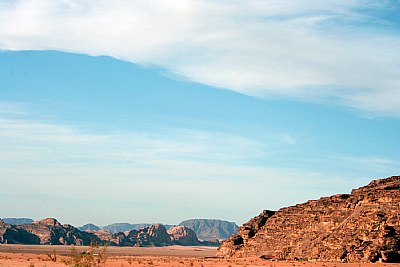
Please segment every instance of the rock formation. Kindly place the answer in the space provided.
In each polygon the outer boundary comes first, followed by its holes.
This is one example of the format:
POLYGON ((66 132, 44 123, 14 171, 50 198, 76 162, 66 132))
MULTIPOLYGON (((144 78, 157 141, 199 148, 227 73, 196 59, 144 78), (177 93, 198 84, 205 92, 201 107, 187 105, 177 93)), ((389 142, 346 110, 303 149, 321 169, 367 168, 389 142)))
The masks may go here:
POLYGON ((40 244, 65 245, 89 245, 93 242, 94 243, 102 243, 100 239, 96 235, 89 233, 81 231, 71 225, 67 224, 61 225, 56 219, 52 218, 48 218, 40 221, 36 221, 31 224, 26 224, 18 226, 19 229, 22 229, 32 234, 37 236, 40 240, 40 244))
POLYGON ((171 240, 174 244, 186 246, 194 246, 199 245, 199 241, 194 230, 191 229, 184 226, 175 226, 168 230, 168 234, 171 236, 171 240))
POLYGON ((113 234, 113 239, 119 241, 118 245, 127 246, 161 246, 172 245, 171 239, 165 228, 162 224, 156 224, 145 228, 137 230, 135 229, 131 230, 127 235, 121 232, 113 234))
MULTIPOLYGON (((155 224, 145 223, 138 224, 124 223, 114 223, 109 225, 101 227, 101 230, 104 230, 109 232, 113 234, 121 232, 128 232, 135 229, 136 230, 142 229, 150 226, 155 224)), ((164 224, 163 225, 167 230, 171 228, 173 226, 164 224)))
POLYGON ((1 243, 14 244, 40 244, 40 240, 37 236, 30 233, 13 225, 7 224, 0 220, 0 245, 1 243))
POLYGON ((188 227, 194 230, 197 236, 201 240, 216 240, 214 239, 223 240, 228 239, 232 235, 237 233, 238 227, 234 222, 230 222, 226 221, 211 219, 189 219, 191 220, 186 220, 180 223, 179 225, 188 227))
POLYGON ((376 180, 364 187, 354 190, 349 194, 341 194, 309 201, 305 203, 281 209, 276 212, 270 211, 265 211, 239 228, 238 233, 224 242, 218 250, 218 255, 228 257, 257 256, 265 258, 284 260, 307 260, 349 262, 400 262, 400 175, 388 178, 376 180))

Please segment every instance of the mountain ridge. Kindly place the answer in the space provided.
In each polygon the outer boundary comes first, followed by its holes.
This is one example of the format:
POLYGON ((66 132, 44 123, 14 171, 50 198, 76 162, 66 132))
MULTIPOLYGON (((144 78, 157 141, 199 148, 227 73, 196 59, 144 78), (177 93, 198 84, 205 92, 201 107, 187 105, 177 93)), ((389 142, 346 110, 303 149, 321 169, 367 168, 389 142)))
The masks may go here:
POLYGON ((345 262, 400 262, 400 227, 399 223, 400 205, 400 176, 392 176, 392 177, 374 180, 365 186, 352 190, 350 194, 339 194, 314 200, 288 207, 282 208, 277 211, 264 211, 239 228, 237 234, 232 236, 219 247, 217 254, 224 257, 238 257, 257 256, 270 259, 345 262))

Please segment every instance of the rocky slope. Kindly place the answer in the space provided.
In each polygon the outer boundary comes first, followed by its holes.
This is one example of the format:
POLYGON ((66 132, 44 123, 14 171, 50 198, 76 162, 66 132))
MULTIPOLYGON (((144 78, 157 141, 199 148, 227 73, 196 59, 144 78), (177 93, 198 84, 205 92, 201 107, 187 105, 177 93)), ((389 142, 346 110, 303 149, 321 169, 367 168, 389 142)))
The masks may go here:
POLYGON ((220 240, 224 240, 230 237, 232 235, 237 233, 238 227, 234 222, 230 222, 226 221, 211 219, 192 219, 183 221, 178 225, 185 226, 194 230, 197 236, 201 240, 213 240, 217 239, 220 240))
POLYGON ((1 220, 0 221, 0 244, 2 243, 13 244, 40 244, 40 240, 39 237, 24 230, 19 228, 16 226, 8 224, 1 220))
POLYGON ((126 236, 123 232, 113 234, 113 238, 118 240, 118 245, 127 246, 163 246, 172 245, 172 242, 170 236, 167 232, 165 227, 161 224, 156 224, 145 228, 137 230, 135 229, 131 230, 126 236))
POLYGON ((199 241, 194 230, 191 229, 184 226, 174 226, 167 231, 170 236, 171 240, 174 244, 186 246, 194 246, 199 245, 199 241))
POLYGON ((295 260, 339 261, 344 262, 400 262, 400 227, 399 223, 400 209, 400 175, 388 178, 376 180, 364 187, 354 190, 349 194, 341 194, 309 201, 305 203, 281 209, 276 212, 270 211, 265 211, 239 228, 238 233, 222 244, 217 255, 227 257, 258 256, 265 258, 295 260))
MULTIPOLYGON (((135 229, 136 230, 142 229, 150 226, 155 224, 154 222, 153 224, 149 223, 134 224, 128 223, 114 223, 109 225, 100 227, 101 229, 109 232, 113 234, 115 233, 124 232, 130 231, 135 229)), ((173 226, 164 224, 162 225, 167 229, 171 228, 173 226)))
POLYGON ((61 225, 56 219, 52 218, 49 218, 38 221, 36 221, 30 224, 19 225, 18 228, 30 233, 36 236, 40 239, 40 244, 65 245, 90 245, 92 242, 97 243, 102 243, 102 241, 94 234, 81 231, 71 225, 67 224, 61 225))
POLYGON ((194 231, 183 226, 175 226, 168 233, 165 227, 161 224, 156 224, 145 227, 141 229, 134 229, 130 231, 120 232, 113 234, 104 230, 98 230, 95 226, 89 225, 85 226, 86 231, 82 231, 68 224, 62 224, 53 218, 48 218, 40 221, 36 221, 30 224, 16 225, 7 224, 0 220, 0 243, 21 244, 36 244, 59 245, 90 245, 91 243, 104 244, 115 246, 166 246, 175 244, 187 246, 200 244, 194 231))

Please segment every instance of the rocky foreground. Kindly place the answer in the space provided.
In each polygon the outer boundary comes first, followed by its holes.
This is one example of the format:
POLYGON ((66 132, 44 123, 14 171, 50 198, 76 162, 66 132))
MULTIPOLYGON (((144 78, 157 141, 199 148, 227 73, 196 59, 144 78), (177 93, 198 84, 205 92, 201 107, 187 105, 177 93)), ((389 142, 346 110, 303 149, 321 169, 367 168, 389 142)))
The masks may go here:
POLYGON ((241 257, 258 256, 266 259, 350 262, 400 262, 400 175, 373 181, 366 186, 354 190, 349 194, 340 194, 329 197, 323 197, 318 200, 311 200, 305 203, 281 209, 275 212, 266 210, 240 227, 237 234, 230 237, 218 250, 217 255, 227 257, 241 257))

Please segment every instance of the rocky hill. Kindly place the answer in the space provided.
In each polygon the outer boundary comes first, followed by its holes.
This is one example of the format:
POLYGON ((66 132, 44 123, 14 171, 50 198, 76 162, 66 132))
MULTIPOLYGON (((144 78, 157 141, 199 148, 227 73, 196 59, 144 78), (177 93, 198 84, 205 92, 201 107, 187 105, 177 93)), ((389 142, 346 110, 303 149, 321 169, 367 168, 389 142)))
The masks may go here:
MULTIPOLYGON (((137 230, 145 228, 155 224, 157 223, 150 224, 152 223, 130 224, 132 223, 115 223, 101 227, 100 228, 113 234, 116 233, 121 232, 125 232, 133 230, 137 230)), ((169 225, 163 224, 166 229, 168 229, 172 227, 173 226, 169 225)))
POLYGON ((199 245, 199 241, 194 230, 184 226, 174 226, 167 231, 171 238, 171 240, 174 244, 186 246, 194 246, 199 245))
MULTIPOLYGON (((114 246, 135 246, 139 247, 148 246, 157 246, 180 245, 184 246, 201 245, 194 231, 183 226, 175 226, 168 230, 161 224, 156 224, 140 229, 134 229, 130 231, 120 232, 112 234, 109 231, 101 230, 89 231, 94 234, 104 242, 114 246)), ((202 245, 215 246, 217 243, 204 244, 202 245)))
POLYGON ((67 224, 61 225, 56 219, 52 218, 48 218, 38 221, 36 221, 30 224, 19 225, 18 228, 30 233, 36 236, 40 239, 40 244, 65 245, 89 245, 93 242, 96 243, 100 243, 102 242, 96 235, 89 233, 81 231, 71 225, 67 224))
MULTIPOLYGON (((83 227, 87 231, 82 231, 68 224, 62 224, 53 218, 47 218, 30 224, 16 225, 7 224, 0 220, 0 243, 19 244, 35 244, 58 245, 90 245, 91 243, 104 244, 115 246, 167 246, 172 244, 187 246, 200 244, 194 231, 183 226, 175 226, 168 232, 162 224, 155 224, 139 229, 134 229, 130 231, 114 233, 114 234, 101 229, 97 230, 95 226, 90 224, 83 227)), ((209 245, 216 245, 214 243, 209 245)))
POLYGON ((388 178, 373 181, 367 186, 352 190, 351 194, 341 194, 309 201, 305 203, 281 209, 276 212, 272 211, 265 211, 239 228, 238 233, 225 241, 218 250, 218 255, 226 257, 258 256, 271 259, 333 261, 342 262, 400 262, 400 175, 388 178))
POLYGON ((11 244, 40 244, 40 238, 37 236, 17 227, 17 226, 12 225, 8 224, 1 220, 0 221, 0 244, 4 243, 11 244))
POLYGON ((237 233, 238 227, 234 222, 230 222, 221 220, 211 219, 192 219, 183 221, 178 225, 185 226, 189 228, 194 230, 197 236, 201 240, 216 240, 214 239, 223 240, 228 239, 232 235, 237 233))
POLYGON ((135 229, 132 230, 126 235, 120 232, 113 235, 113 237, 119 239, 119 245, 126 246, 163 246, 172 245, 171 237, 167 232, 165 227, 161 224, 156 224, 145 228, 137 230, 135 229))

